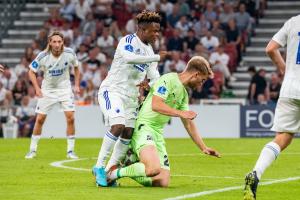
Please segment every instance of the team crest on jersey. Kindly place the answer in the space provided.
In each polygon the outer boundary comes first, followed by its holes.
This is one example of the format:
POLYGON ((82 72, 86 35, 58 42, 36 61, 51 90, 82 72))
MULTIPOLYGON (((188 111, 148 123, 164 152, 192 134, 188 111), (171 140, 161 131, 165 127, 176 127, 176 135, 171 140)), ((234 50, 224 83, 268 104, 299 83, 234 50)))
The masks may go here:
POLYGON ((162 86, 160 86, 157 91, 159 94, 165 95, 166 91, 167 91, 166 87, 162 86))
POLYGON ((129 44, 125 46, 125 50, 130 51, 128 52, 133 52, 134 50, 132 45, 129 44))
POLYGON ((32 62, 32 67, 35 69, 39 68, 38 67, 38 63, 35 61, 32 62))

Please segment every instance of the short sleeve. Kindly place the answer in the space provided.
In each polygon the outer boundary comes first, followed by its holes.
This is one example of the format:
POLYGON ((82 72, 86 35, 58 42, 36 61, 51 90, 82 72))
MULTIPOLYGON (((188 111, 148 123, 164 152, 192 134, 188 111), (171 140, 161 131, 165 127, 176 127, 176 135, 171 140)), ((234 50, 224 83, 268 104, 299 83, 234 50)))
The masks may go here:
POLYGON ((36 72, 40 69, 42 65, 42 61, 45 56, 47 56, 48 53, 46 52, 40 52, 36 57, 31 63, 29 66, 29 67, 32 71, 36 72))
POLYGON ((283 47, 286 45, 287 41, 288 33, 289 33, 289 29, 291 21, 291 19, 286 22, 285 23, 281 29, 273 36, 272 40, 273 40, 279 44, 283 47))
POLYGON ((72 54, 71 65, 72 63, 73 67, 78 67, 79 66, 79 62, 76 54, 74 54, 76 53, 72 54))
POLYGON ((166 77, 161 77, 163 78, 158 79, 156 83, 154 84, 153 89, 153 95, 158 96, 164 99, 165 100, 166 100, 170 92, 170 85, 165 78, 166 77))

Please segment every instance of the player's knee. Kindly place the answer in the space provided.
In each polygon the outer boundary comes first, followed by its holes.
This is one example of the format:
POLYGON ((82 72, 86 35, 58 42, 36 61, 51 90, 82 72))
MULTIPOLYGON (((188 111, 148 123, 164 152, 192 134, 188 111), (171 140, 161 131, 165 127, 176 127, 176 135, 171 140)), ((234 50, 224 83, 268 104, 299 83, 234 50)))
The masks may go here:
POLYGON ((125 125, 121 124, 115 124, 117 125, 112 125, 111 128, 110 132, 115 136, 117 137, 121 135, 124 131, 125 129, 125 125))

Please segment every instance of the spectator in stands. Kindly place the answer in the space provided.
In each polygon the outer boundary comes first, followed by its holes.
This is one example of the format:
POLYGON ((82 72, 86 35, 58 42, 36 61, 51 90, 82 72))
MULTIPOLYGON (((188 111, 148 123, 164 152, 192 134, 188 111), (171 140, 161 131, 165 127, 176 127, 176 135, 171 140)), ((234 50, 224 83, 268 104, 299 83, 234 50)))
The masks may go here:
POLYGON ((200 38, 200 37, 205 36, 206 31, 210 29, 211 25, 209 21, 206 19, 205 15, 201 15, 200 18, 200 20, 195 22, 194 24, 194 28, 196 35, 196 36, 200 38))
POLYGON ((195 51, 193 53, 191 57, 196 56, 201 56, 205 58, 207 61, 209 58, 209 51, 200 43, 198 43, 195 47, 195 51))
POLYGON ((208 1, 206 5, 206 9, 204 13, 206 19, 211 22, 211 23, 217 19, 217 14, 214 10, 214 3, 212 1, 208 1))
POLYGON ((195 37, 195 33, 193 29, 189 29, 187 33, 187 36, 183 39, 183 43, 184 51, 185 53, 186 51, 191 52, 195 50, 195 46, 199 43, 199 40, 195 37))
POLYGON ((16 105, 21 105, 21 101, 23 97, 27 95, 27 88, 26 83, 22 80, 18 79, 15 84, 13 89, 12 92, 14 103, 16 105))
POLYGON ((125 28, 127 32, 128 33, 132 33, 132 34, 136 32, 137 28, 136 25, 136 21, 135 19, 137 14, 135 11, 132 15, 132 18, 131 19, 127 21, 125 28))
POLYGON ((241 42, 241 36, 240 32, 236 26, 234 19, 230 19, 228 23, 228 27, 226 30, 226 43, 227 41, 226 47, 235 53, 233 54, 236 55, 236 65, 241 61, 242 47, 243 49, 241 42))
POLYGON ((220 43, 220 44, 224 45, 225 43, 226 36, 225 31, 221 29, 220 22, 218 20, 214 20, 216 21, 213 21, 213 23, 212 27, 211 32, 213 36, 217 37, 220 43))
POLYGON ((81 66, 80 64, 81 81, 81 82, 85 81, 85 82, 93 78, 93 75, 92 70, 89 69, 89 66, 87 62, 82 62, 81 66))
POLYGON ((161 11, 165 12, 167 16, 171 15, 173 11, 173 4, 168 1, 169 0, 161 0, 160 3, 161 11))
POLYGON ((103 30, 102 34, 101 35, 97 40, 97 46, 98 46, 107 54, 111 56, 113 56, 114 50, 114 39, 109 33, 109 28, 107 27, 106 26, 103 30))
POLYGON ((246 12, 246 9, 245 4, 241 3, 239 6, 239 13, 238 11, 235 15, 235 19, 238 30, 240 31, 243 37, 242 37, 245 44, 247 44, 248 40, 248 37, 250 37, 251 31, 251 18, 248 12, 246 12))
POLYGON ((13 88, 17 80, 18 79, 16 75, 12 69, 7 67, 6 65, 3 73, 0 77, 0 81, 1 81, 5 89, 10 90, 10 92, 13 88))
POLYGON ((12 115, 13 117, 13 110, 10 104, 8 99, 4 99, 1 104, 1 90, 0 92, 0 138, 3 137, 3 124, 7 123, 9 120, 12 115))
POLYGON ((209 97, 206 90, 204 90, 204 88, 199 84, 196 88, 196 89, 192 91, 190 103, 193 104, 199 104, 201 99, 207 99, 209 97))
POLYGON ((38 42, 35 40, 33 40, 31 44, 31 47, 33 51, 34 56, 37 56, 39 52, 40 54, 41 50, 41 49, 38 42))
POLYGON ((45 29, 41 29, 38 34, 35 40, 38 44, 41 49, 45 49, 47 44, 47 30, 45 29))
POLYGON ((0 80, 0 105, 1 107, 4 103, 4 101, 8 99, 9 91, 6 89, 5 88, 0 80))
POLYGON ((269 85, 270 97, 270 103, 272 103, 276 104, 278 100, 281 87, 281 81, 277 73, 272 73, 271 76, 271 80, 269 85))
POLYGON ((174 4, 173 8, 172 13, 171 15, 167 15, 167 20, 170 25, 174 28, 176 24, 179 20, 181 16, 180 15, 179 10, 179 6, 178 4, 174 4))
POLYGON ((24 55, 28 62, 31 62, 36 56, 33 51, 33 48, 31 47, 27 47, 25 50, 25 55, 24 55))
POLYGON ((174 51, 172 52, 172 56, 171 60, 167 60, 165 63, 164 73, 175 72, 182 72, 185 68, 186 64, 187 63, 180 58, 181 57, 180 52, 176 51, 174 51))
POLYGON ((77 19, 78 17, 81 21, 85 21, 84 20, 88 13, 92 12, 91 11, 90 5, 88 1, 86 0, 78 0, 75 6, 75 11, 77 19))
POLYGON ((183 40, 180 36, 180 33, 178 29, 173 29, 173 35, 169 40, 167 46, 167 50, 170 51, 183 51, 183 40))
POLYGON ((90 50, 89 55, 89 57, 87 61, 88 67, 88 69, 92 71, 94 73, 98 68, 99 70, 99 68, 101 64, 100 60, 97 58, 98 54, 97 50, 95 49, 97 48, 92 48, 94 49, 90 50))
POLYGON ((74 52, 75 50, 76 52, 79 47, 81 43, 82 44, 83 43, 84 37, 81 33, 79 29, 80 28, 73 28, 73 38, 72 45, 70 45, 74 48, 74 52))
POLYGON ((234 13, 232 5, 229 3, 225 3, 224 6, 223 10, 220 14, 219 17, 220 23, 222 28, 225 29, 228 27, 228 23, 229 21, 234 19, 235 17, 235 13, 234 13))
POLYGON ((180 30, 181 34, 181 36, 185 37, 186 35, 187 37, 187 33, 190 27, 190 25, 188 21, 186 16, 181 16, 179 20, 177 22, 175 26, 176 29, 180 30))
POLYGON ((60 29, 62 27, 63 23, 63 21, 60 16, 59 10, 56 8, 55 8, 51 10, 50 13, 50 17, 48 21, 47 22, 49 23, 50 27, 51 30, 58 29, 60 29))
POLYGON ((81 31, 83 34, 83 35, 87 36, 89 35, 96 30, 96 23, 95 21, 92 13, 88 13, 86 19, 81 23, 80 28, 81 26, 81 31))
POLYGON ((59 11, 61 16, 65 19, 70 20, 68 21, 73 21, 75 14, 75 6, 73 2, 70 1, 72 0, 64 0, 64 2, 59 11))
POLYGON ((181 16, 185 15, 185 16, 190 14, 190 8, 188 4, 187 5, 186 0, 178 0, 179 10, 179 12, 181 16))
POLYGON ((202 45, 209 51, 212 52, 216 50, 216 49, 220 44, 220 43, 217 37, 213 36, 211 32, 212 31, 207 31, 204 37, 202 37, 200 41, 201 41, 202 45))
POLYGON ((21 59, 20 63, 15 66, 14 68, 14 72, 18 78, 22 73, 27 73, 28 69, 29 68, 27 68, 29 64, 26 58, 23 56, 21 59))
POLYGON ((24 96, 22 99, 21 106, 18 107, 16 111, 16 117, 18 118, 19 130, 19 136, 24 137, 31 137, 31 135, 33 128, 35 120, 35 112, 34 108, 30 107, 29 104, 29 98, 28 96, 24 96))
POLYGON ((61 30, 60 31, 64 36, 65 38, 68 37, 72 43, 73 40, 73 35, 74 37, 73 32, 73 30, 72 30, 70 21, 66 20, 65 19, 61 30))
POLYGON ((87 60, 88 58, 88 52, 87 54, 88 49, 86 45, 85 44, 81 44, 79 47, 79 49, 77 53, 77 57, 80 62, 83 62, 87 60))
MULTIPOLYGON (((258 95, 260 95, 260 94, 264 96, 264 100, 267 101, 269 100, 269 89, 267 86, 267 82, 265 76, 266 73, 264 69, 260 69, 253 77, 250 84, 250 88, 249 103, 252 104, 258 104, 258 95)), ((262 98, 263 97, 260 97, 260 102, 262 98)))

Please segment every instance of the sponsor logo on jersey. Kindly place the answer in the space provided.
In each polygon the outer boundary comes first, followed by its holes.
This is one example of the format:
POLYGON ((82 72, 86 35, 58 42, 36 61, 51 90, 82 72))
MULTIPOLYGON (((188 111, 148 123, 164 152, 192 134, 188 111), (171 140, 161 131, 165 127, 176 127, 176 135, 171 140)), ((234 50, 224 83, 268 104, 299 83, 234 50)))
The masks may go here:
POLYGON ((134 50, 132 45, 128 44, 125 46, 125 50, 130 51, 128 52, 133 52, 134 50))
POLYGON ((39 64, 35 61, 32 62, 32 67, 35 69, 37 69, 39 65, 37 65, 39 64))
POLYGON ((65 69, 57 69, 55 70, 49 70, 48 73, 52 76, 58 76, 62 75, 65 69))
POLYGON ((167 91, 166 87, 162 86, 160 86, 157 91, 159 94, 165 95, 166 91, 167 91))

